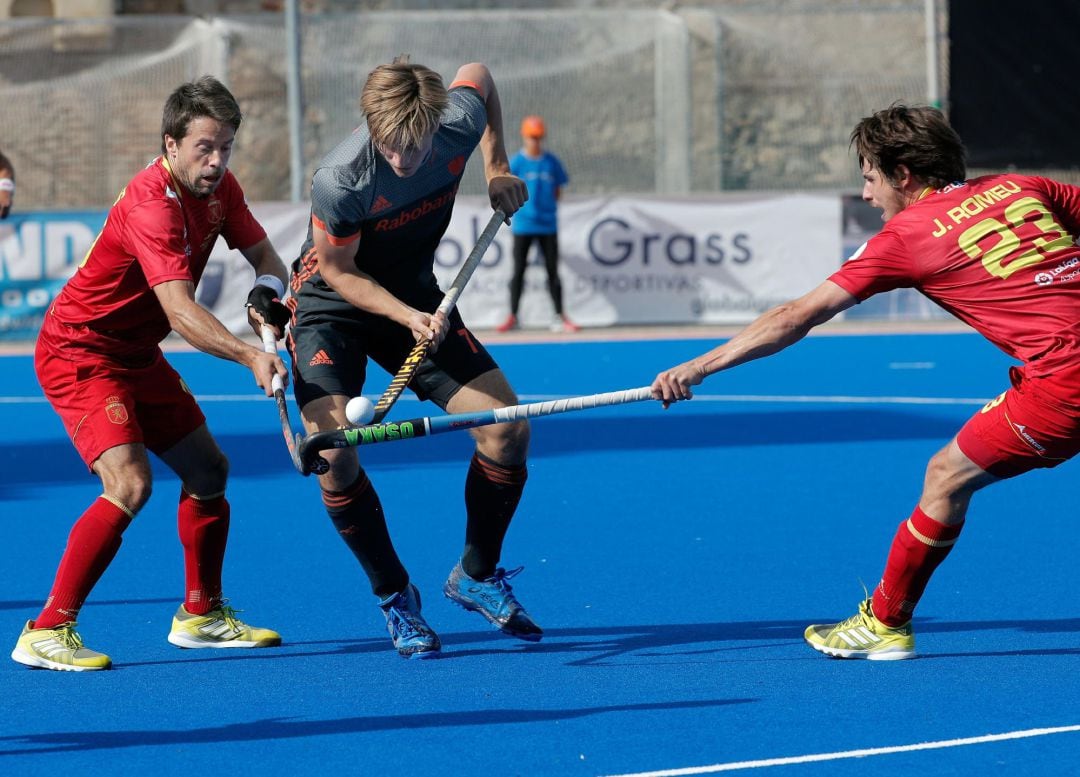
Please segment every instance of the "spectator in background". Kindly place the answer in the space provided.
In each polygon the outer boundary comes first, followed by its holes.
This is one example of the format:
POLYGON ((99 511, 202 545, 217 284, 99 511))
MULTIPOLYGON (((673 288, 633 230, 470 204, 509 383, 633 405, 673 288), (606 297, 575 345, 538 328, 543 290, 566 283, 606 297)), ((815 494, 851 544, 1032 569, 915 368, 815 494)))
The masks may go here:
POLYGON ((544 258, 548 279, 548 286, 557 318, 552 327, 554 331, 576 332, 580 329, 564 314, 561 282, 558 273, 558 259, 557 205, 563 187, 569 179, 559 158, 542 147, 546 132, 545 123, 540 116, 526 116, 521 125, 523 147, 510 161, 511 172, 526 182, 530 198, 512 220, 514 269, 510 285, 511 313, 496 331, 506 332, 518 327, 518 315, 528 254, 533 243, 538 242, 544 258))
POLYGON ((9 159, 0 151, 0 219, 4 219, 8 216, 13 203, 15 187, 15 175, 14 168, 9 159))

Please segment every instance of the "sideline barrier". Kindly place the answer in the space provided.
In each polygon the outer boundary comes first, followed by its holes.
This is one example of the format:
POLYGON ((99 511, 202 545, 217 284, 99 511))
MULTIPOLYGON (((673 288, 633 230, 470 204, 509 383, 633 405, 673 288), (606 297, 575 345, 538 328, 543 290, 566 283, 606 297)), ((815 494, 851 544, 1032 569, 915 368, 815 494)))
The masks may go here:
MULTIPOLYGON (((570 198, 560 206, 560 267, 566 312, 582 326, 665 324, 736 324, 749 321, 765 309, 810 290, 840 264, 841 252, 841 198, 834 194, 782 194, 679 198, 646 196, 570 198)), ((104 222, 106 211, 17 213, 0 224, 0 340, 32 340, 51 300, 80 263, 104 222)), ((457 304, 470 328, 492 328, 506 317, 509 307, 511 229, 503 229, 457 304)), ((243 306, 255 275, 242 257, 219 240, 197 290, 197 299, 236 333, 248 332, 243 306)), ((450 226, 436 254, 436 273, 443 288, 451 281, 491 214, 486 198, 459 197, 450 226)), ((285 263, 292 263, 305 237, 309 212, 307 204, 264 203, 251 206, 285 263)), ((532 254, 519 319, 524 327, 548 326, 554 317, 540 255, 532 254)))

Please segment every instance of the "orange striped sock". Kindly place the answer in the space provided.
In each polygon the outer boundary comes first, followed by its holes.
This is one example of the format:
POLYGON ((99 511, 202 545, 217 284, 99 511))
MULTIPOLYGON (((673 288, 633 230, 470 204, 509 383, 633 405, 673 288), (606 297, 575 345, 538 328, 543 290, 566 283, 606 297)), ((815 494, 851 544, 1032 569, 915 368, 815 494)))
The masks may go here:
POLYGON ((465 486, 465 499, 467 515, 465 548, 462 558, 462 568, 473 579, 485 579, 493 574, 499 561, 505 536, 522 495, 528 472, 525 464, 507 466, 498 463, 476 452, 472 458, 465 486))
POLYGON ((338 534, 359 562, 367 575, 374 594, 381 599, 403 591, 409 582, 409 576, 396 553, 389 534, 381 502, 365 471, 361 468, 355 481, 342 491, 323 491, 323 502, 338 534))

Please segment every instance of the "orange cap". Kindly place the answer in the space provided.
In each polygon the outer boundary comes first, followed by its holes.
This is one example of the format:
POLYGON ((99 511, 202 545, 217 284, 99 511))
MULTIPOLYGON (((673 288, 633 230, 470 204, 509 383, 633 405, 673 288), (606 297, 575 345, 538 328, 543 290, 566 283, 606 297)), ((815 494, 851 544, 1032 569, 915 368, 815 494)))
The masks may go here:
POLYGON ((521 125, 521 135, 524 137, 541 138, 545 136, 546 132, 545 124, 542 118, 536 115, 531 115, 524 118, 521 125))

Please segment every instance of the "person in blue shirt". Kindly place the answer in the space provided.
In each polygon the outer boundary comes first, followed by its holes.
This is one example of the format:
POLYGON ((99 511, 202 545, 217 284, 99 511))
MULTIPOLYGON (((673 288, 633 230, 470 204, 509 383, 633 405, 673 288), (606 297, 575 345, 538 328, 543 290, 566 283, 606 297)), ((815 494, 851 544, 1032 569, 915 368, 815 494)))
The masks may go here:
POLYGON ((524 146, 510 161, 511 173, 527 182, 529 198, 512 220, 514 269, 510 284, 511 315, 496 328, 498 332, 507 332, 518 327, 518 312, 523 291, 527 257, 533 243, 538 243, 545 262, 549 289, 556 316, 554 331, 576 332, 580 328, 566 316, 563 308, 562 287, 558 272, 559 251, 558 244, 557 204, 563 188, 570 180, 558 157, 542 147, 547 128, 541 117, 533 115, 525 118, 520 126, 524 146))

